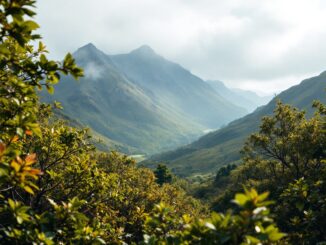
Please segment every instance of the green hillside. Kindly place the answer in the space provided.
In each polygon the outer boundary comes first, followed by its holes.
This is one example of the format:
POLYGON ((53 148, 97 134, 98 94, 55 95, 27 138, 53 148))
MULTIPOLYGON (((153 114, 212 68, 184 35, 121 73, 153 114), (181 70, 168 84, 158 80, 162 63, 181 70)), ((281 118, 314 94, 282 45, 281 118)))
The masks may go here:
POLYGON ((152 154, 172 149, 181 145, 189 143, 204 134, 205 129, 217 128, 221 125, 245 114, 244 110, 220 98, 206 83, 178 65, 168 61, 156 54, 149 48, 143 47, 125 55, 110 56, 97 49, 93 44, 89 44, 77 50, 74 54, 77 64, 85 70, 85 76, 77 83, 70 77, 63 77, 62 81, 56 86, 54 95, 50 96, 43 93, 43 101, 50 102, 54 100, 61 102, 64 108, 63 113, 89 127, 105 138, 136 150, 132 154, 152 154))
POLYGON ((278 99, 285 103, 290 104, 299 108, 307 111, 308 115, 312 115, 313 111, 311 107, 313 100, 319 100, 325 102, 326 100, 324 91, 326 87, 326 71, 318 76, 302 81, 299 85, 294 86, 283 92, 276 97, 269 103, 265 106, 259 108, 254 112, 240 119, 233 121, 225 127, 202 137, 198 140, 188 145, 172 151, 156 155, 144 163, 147 166, 154 167, 159 162, 165 162, 177 174, 183 176, 188 176, 193 174, 214 172, 222 166, 240 159, 240 151, 244 142, 248 136, 259 128, 260 122, 263 116, 272 114, 278 99))
POLYGON ((43 96, 43 100, 49 102, 55 100, 61 102, 64 108, 63 113, 83 124, 88 126, 107 138, 138 149, 140 153, 148 153, 170 148, 186 142, 201 134, 202 128, 194 123, 190 122, 186 124, 182 123, 184 118, 173 115, 163 108, 155 104, 149 96, 139 87, 129 81, 123 74, 119 73, 111 62, 110 58, 90 44, 78 50, 74 55, 78 64, 84 68, 86 76, 77 83, 70 77, 64 77, 61 83, 57 85, 53 96, 43 96))
MULTIPOLYGON (((91 143, 95 145, 98 150, 101 151, 107 152, 108 151, 113 151, 111 150, 122 152, 129 155, 132 154, 139 152, 139 150, 130 146, 121 143, 113 140, 97 132, 93 129, 89 128, 89 132, 90 136, 92 136, 90 139, 91 143)), ((53 117, 52 121, 61 120, 62 120, 68 125, 72 127, 81 129, 86 127, 81 122, 68 116, 65 114, 60 110, 54 110, 53 117)))

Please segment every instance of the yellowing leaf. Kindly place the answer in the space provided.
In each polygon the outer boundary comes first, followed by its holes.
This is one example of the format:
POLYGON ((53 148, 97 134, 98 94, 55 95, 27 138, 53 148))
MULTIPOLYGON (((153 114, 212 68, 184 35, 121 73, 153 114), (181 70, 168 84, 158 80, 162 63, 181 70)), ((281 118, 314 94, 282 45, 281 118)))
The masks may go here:
POLYGON ((18 141, 19 140, 19 136, 17 135, 16 135, 12 138, 11 142, 13 143, 18 141))
POLYGON ((36 175, 41 175, 42 173, 42 171, 38 169, 31 169, 30 171, 29 169, 29 174, 34 177, 35 176, 36 178, 36 175))
POLYGON ((34 133, 30 130, 26 130, 25 133, 27 135, 32 136, 33 134, 34 133))
POLYGON ((24 186, 24 190, 29 193, 33 195, 34 195, 34 192, 31 187, 27 186, 24 186))
POLYGON ((20 171, 21 165, 15 160, 14 159, 11 163, 11 167, 14 168, 15 171, 18 172, 20 171))
POLYGON ((27 166, 31 165, 36 162, 36 154, 34 153, 29 155, 25 158, 25 162, 27 166))
POLYGON ((12 199, 8 199, 8 203, 11 209, 15 209, 16 205, 14 201, 12 199))
POLYGON ((6 148, 6 146, 2 143, 0 143, 0 156, 2 156, 6 148))

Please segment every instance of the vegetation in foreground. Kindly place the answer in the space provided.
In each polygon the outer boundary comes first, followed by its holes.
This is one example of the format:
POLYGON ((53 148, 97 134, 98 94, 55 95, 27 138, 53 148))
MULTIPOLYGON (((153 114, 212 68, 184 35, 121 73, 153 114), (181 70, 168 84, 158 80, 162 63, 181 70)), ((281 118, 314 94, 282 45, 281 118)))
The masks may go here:
POLYGON ((304 111, 300 111, 288 105, 278 104, 273 116, 263 118, 259 132, 252 135, 247 141, 243 149, 243 161, 239 166, 229 165, 220 169, 213 180, 207 181, 200 185, 196 185, 192 190, 192 194, 197 198, 209 200, 210 207, 217 212, 231 207, 229 201, 235 193, 242 190, 243 186, 261 191, 270 190, 271 198, 276 201, 272 209, 276 222, 282 230, 288 234, 287 239, 293 244, 315 244, 326 240, 326 221, 325 217, 326 213, 326 168, 325 161, 326 155, 325 106, 315 101, 314 106, 316 110, 315 114, 311 119, 306 119, 304 111))
POLYGON ((82 70, 77 67, 72 57, 69 53, 62 62, 47 60, 45 46, 40 42, 37 48, 29 44, 41 38, 33 32, 39 26, 29 18, 34 16, 33 7, 35 0, 0 0, 0 40, 0 181, 0 244, 7 244, 210 244, 240 244, 315 243, 326 239, 320 222, 324 222, 325 212, 324 162, 325 156, 325 106, 319 105, 320 114, 311 121, 306 121, 301 114, 287 107, 279 106, 282 120, 272 119, 265 119, 260 133, 252 137, 246 147, 247 156, 241 168, 230 171, 243 171, 239 178, 244 176, 242 183, 262 190, 270 188, 281 180, 280 187, 284 186, 276 204, 267 200, 268 192, 258 194, 254 188, 245 188, 245 193, 235 193, 234 203, 238 206, 224 213, 214 213, 207 217, 206 211, 200 203, 187 195, 179 186, 167 183, 172 181, 166 168, 161 167, 154 173, 146 168, 137 168, 134 161, 117 153, 98 153, 89 142, 87 130, 66 126, 64 122, 51 120, 51 106, 39 103, 36 90, 45 88, 51 93, 61 74, 70 74, 76 78, 83 76, 82 70), (270 147, 281 152, 282 159, 274 159, 263 152, 270 147), (284 124, 287 134, 278 130, 286 118, 294 120, 284 124), (252 165, 257 168, 245 175, 252 165), (279 230, 278 225, 287 231, 287 235, 279 230), (276 224, 273 218, 284 221, 276 224), (275 215, 271 214, 269 206, 273 208, 275 215))

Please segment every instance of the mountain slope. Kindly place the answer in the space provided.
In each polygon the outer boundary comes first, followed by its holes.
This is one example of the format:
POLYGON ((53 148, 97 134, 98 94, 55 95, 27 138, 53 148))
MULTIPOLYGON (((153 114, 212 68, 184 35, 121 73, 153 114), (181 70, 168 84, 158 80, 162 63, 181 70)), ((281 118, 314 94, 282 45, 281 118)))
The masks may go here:
POLYGON ((93 129, 98 133, 113 141, 138 149, 137 153, 145 153, 150 154, 173 148, 188 143, 202 135, 205 129, 212 127, 216 128, 224 123, 245 114, 242 109, 228 103, 211 91, 210 87, 201 80, 176 64, 169 62, 157 55, 149 48, 141 48, 126 55, 110 56, 97 49, 94 45, 89 44, 75 51, 74 56, 78 65, 85 69, 85 77, 76 83, 71 77, 63 77, 62 81, 55 87, 56 92, 52 97, 43 93, 43 100, 49 102, 56 100, 62 103, 64 109, 63 113, 85 125, 93 129), (135 68, 131 64, 138 64, 135 68), (144 76, 147 72, 151 76, 144 76), (165 67, 162 71, 159 67, 165 67), (122 62, 130 65, 120 64, 122 62))
POLYGON ((172 110, 185 115, 187 119, 203 125, 208 128, 217 128, 233 119, 243 116, 246 112, 244 109, 233 104, 214 92, 203 80, 195 76, 179 65, 169 61, 155 53, 149 46, 143 46, 127 54, 109 56, 121 72, 122 72, 134 83, 142 87, 145 91, 150 91, 150 95, 156 102, 162 106, 168 107, 172 110))
POLYGON ((117 70, 109 57, 90 44, 79 49, 74 55, 77 62, 85 71, 85 76, 77 84, 71 77, 64 77, 60 83, 55 87, 56 91, 53 96, 46 96, 42 99, 49 102, 55 100, 60 101, 64 108, 64 113, 70 117, 79 121, 83 124, 89 126, 99 133, 111 139, 133 147, 138 148, 140 152, 154 152, 158 150, 167 149, 184 142, 188 142, 196 136, 200 135, 202 130, 201 126, 191 122, 184 124, 184 118, 178 115, 173 115, 168 111, 153 102, 143 89, 129 81, 126 77, 117 70))
POLYGON ((259 106, 264 105, 265 105, 275 96, 270 95, 264 96, 260 96, 258 95, 254 92, 237 88, 232 88, 233 91, 240 96, 244 98, 253 102, 259 106))
MULTIPOLYGON (((139 151, 138 149, 132 147, 113 140, 97 132, 93 129, 89 129, 89 133, 92 137, 90 140, 96 147, 98 150, 107 152, 113 150, 117 151, 122 152, 129 155, 139 151)), ((87 125, 83 125, 81 122, 76 119, 73 119, 65 114, 60 110, 54 110, 53 120, 64 120, 66 124, 72 127, 79 128, 83 128, 87 127, 87 125)))
POLYGON ((313 114, 313 110, 311 107, 313 100, 319 100, 326 104, 325 87, 326 89, 326 71, 318 76, 303 81, 298 85, 294 86, 283 92, 276 97, 269 103, 265 106, 259 108, 254 112, 240 119, 234 121, 225 127, 202 137, 198 140, 189 145, 180 148, 176 150, 157 155, 143 163, 148 166, 153 166, 158 162, 165 162, 176 173, 180 175, 187 176, 197 173, 206 173, 214 171, 220 167, 231 162, 236 161, 240 159, 240 151, 246 138, 252 133, 258 130, 260 123, 262 117, 268 115, 272 114, 278 99, 284 103, 292 105, 307 111, 308 116, 313 114))
POLYGON ((221 96, 225 99, 240 107, 241 107, 245 108, 248 112, 252 112, 253 111, 258 107, 266 104, 273 98, 270 96, 266 96, 262 97, 253 92, 240 89, 233 89, 226 87, 224 83, 220 81, 216 80, 208 80, 207 83, 211 85, 212 88, 221 96))

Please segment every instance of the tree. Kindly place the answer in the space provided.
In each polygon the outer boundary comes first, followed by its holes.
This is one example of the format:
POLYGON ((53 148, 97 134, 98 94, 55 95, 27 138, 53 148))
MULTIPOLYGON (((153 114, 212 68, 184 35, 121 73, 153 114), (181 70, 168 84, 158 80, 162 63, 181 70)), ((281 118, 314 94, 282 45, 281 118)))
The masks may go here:
POLYGON ((228 177, 230 175, 231 171, 237 167, 237 165, 233 164, 229 164, 226 166, 224 166, 219 169, 216 174, 214 181, 214 185, 219 186, 217 185, 221 185, 224 181, 225 182, 226 177, 228 177))
POLYGON ((283 231, 289 234, 287 238, 291 244, 316 244, 326 239, 325 231, 319 227, 325 227, 326 203, 326 188, 325 184, 326 170, 325 160, 326 152, 325 117, 326 113, 325 106, 318 102, 313 103, 317 110, 313 117, 307 119, 304 113, 288 105, 284 105, 279 102, 272 116, 263 118, 259 133, 252 134, 247 141, 243 151, 244 155, 243 163, 231 172, 228 185, 223 193, 213 205, 220 209, 227 207, 230 195, 239 191, 243 186, 254 187, 260 191, 270 190, 272 198, 277 202, 273 209, 276 216, 276 222, 283 231))
POLYGON ((159 164, 154 172, 156 178, 156 182, 160 185, 163 185, 165 183, 171 183, 172 179, 172 175, 169 169, 163 164, 159 164))
MULTIPOLYGON (((31 18, 36 14, 32 9, 36 1, 28 0, 0 0, 0 19, 0 96, 0 217, 1 221, 0 236, 1 243, 42 243, 51 244, 52 242, 45 234, 46 229, 40 230, 40 222, 46 224, 42 217, 35 214, 29 206, 25 206, 18 197, 19 192, 33 195, 38 188, 35 182, 43 172, 31 166, 37 162, 37 154, 24 151, 23 141, 32 136, 41 137, 42 133, 37 120, 38 102, 37 89, 47 88, 49 92, 53 91, 53 85, 60 79, 60 73, 73 75, 76 79, 82 75, 82 70, 76 66, 71 55, 67 55, 63 62, 57 62, 47 59, 45 47, 41 41, 36 49, 30 43, 41 38, 33 32, 39 27, 31 18)), ((53 211, 46 214, 55 219, 60 209, 63 214, 69 205, 70 212, 75 212, 79 218, 70 221, 70 240, 76 239, 80 241, 86 238, 81 232, 76 238, 76 223, 87 228, 87 220, 78 215, 78 206, 73 205, 76 199, 67 205, 54 205, 53 211)))
POLYGON ((277 106, 272 117, 264 117, 258 133, 251 135, 245 146, 243 151, 245 155, 244 158, 245 164, 261 166, 264 173, 260 178, 268 178, 272 179, 279 184, 286 183, 290 180, 316 175, 322 167, 322 161, 326 156, 326 137, 323 131, 323 126, 320 113, 317 111, 314 117, 306 120, 304 112, 278 102, 277 106))
MULTIPOLYGON (((35 0, 0 0, 0 166, 0 244, 105 244, 138 243, 142 241, 145 221, 157 203, 163 202, 174 208, 175 222, 186 212, 190 218, 201 213, 199 202, 188 196, 179 188, 170 184, 172 176, 167 169, 161 166, 158 171, 160 184, 156 183, 155 175, 151 170, 137 167, 134 160, 115 152, 107 153, 98 153, 90 143, 87 130, 70 127, 61 121, 51 119, 51 107, 40 103, 37 91, 45 88, 52 94, 54 86, 59 80, 61 75, 71 75, 77 79, 84 74, 75 63, 72 55, 68 54, 62 62, 50 61, 46 56, 46 48, 41 41, 36 48, 31 44, 41 38, 34 32, 39 26, 31 19, 35 14, 33 10, 35 0)), ((239 232, 246 227, 239 218, 248 218, 246 212, 250 211, 250 234, 254 235, 253 227, 258 226, 264 236, 263 240, 277 240, 283 236, 270 222, 260 219, 269 215, 263 202, 267 195, 259 196, 253 189, 244 196, 239 195, 236 199, 247 211, 232 221, 237 222, 239 232)), ((194 233, 181 235, 185 241, 196 240, 194 233)), ((221 229, 227 234, 232 233, 232 225, 221 229)), ((257 241, 255 237, 244 237, 244 233, 239 233, 240 238, 257 241)), ((205 238, 207 234, 205 230, 198 235, 205 238)), ((217 224, 221 225, 229 220, 220 217, 223 222, 217 224)), ((198 224, 194 223, 191 227, 194 232, 198 224)), ((205 224, 200 223, 200 229, 205 229, 205 224)))

